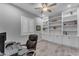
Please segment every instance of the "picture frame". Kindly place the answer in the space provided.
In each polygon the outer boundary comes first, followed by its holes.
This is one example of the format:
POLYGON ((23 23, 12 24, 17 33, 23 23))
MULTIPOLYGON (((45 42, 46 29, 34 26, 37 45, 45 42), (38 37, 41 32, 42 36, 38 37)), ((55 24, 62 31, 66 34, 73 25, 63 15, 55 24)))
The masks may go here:
POLYGON ((40 25, 36 25, 36 31, 41 31, 41 26, 40 25))

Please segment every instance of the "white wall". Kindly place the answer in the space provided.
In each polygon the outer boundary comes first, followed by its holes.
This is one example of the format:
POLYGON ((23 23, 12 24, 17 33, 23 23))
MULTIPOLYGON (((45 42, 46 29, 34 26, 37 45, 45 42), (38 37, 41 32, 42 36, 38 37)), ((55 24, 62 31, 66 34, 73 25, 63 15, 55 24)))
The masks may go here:
POLYGON ((21 16, 25 16, 29 17, 33 19, 36 17, 30 14, 30 13, 26 11, 26 12, 21 10, 16 7, 9 4, 0 4, 0 32, 6 32, 7 34, 7 42, 10 41, 14 41, 18 42, 25 43, 27 39, 26 40, 27 36, 21 36, 21 16))
POLYGON ((35 25, 40 25, 41 27, 41 31, 36 31, 36 32, 38 35, 38 39, 41 40, 42 38, 42 19, 39 17, 37 17, 35 23, 35 25))

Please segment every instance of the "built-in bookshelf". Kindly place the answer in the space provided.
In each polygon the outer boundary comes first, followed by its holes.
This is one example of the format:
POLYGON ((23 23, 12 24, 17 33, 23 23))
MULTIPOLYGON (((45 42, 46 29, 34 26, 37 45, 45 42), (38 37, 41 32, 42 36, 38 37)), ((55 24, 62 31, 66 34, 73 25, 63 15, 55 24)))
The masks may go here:
POLYGON ((53 17, 50 17, 49 20, 49 33, 50 33, 54 35, 61 35, 62 31, 61 29, 62 25, 61 21, 62 23, 61 19, 62 19, 61 15, 57 15, 53 17))
POLYGON ((48 32, 48 21, 44 22, 43 23, 43 31, 48 32))
POLYGON ((61 15, 48 17, 50 18, 49 19, 46 26, 47 26, 48 30, 47 29, 48 33, 49 34, 43 33, 42 38, 43 39, 59 44, 67 45, 67 46, 79 48, 79 7, 74 7, 72 8, 68 8, 64 9, 61 13, 61 15))
POLYGON ((49 31, 49 24, 48 17, 44 17, 43 20, 44 20, 43 23, 43 31, 44 33, 48 33, 49 31))
MULTIPOLYGON (((59 36, 62 32, 61 28, 62 26, 62 22, 61 24, 62 20, 61 22, 62 18, 61 15, 57 15, 53 17, 51 17, 53 16, 49 17, 48 21, 44 21, 43 24, 43 32, 45 33, 47 33, 45 32, 50 33, 54 35, 56 34, 57 36, 59 33, 59 36)), ((44 19, 43 18, 43 20, 44 20, 44 19)))
POLYGON ((64 10, 62 14, 63 15, 62 20, 63 18, 62 24, 63 22, 63 35, 77 35, 77 8, 69 8, 71 9, 64 10))
POLYGON ((44 31, 50 33, 48 34, 59 35, 70 35, 71 37, 71 35, 75 36, 73 35, 77 36, 78 35, 79 37, 79 15, 78 17, 79 13, 79 9, 77 6, 76 8, 74 7, 72 8, 64 9, 61 13, 61 14, 54 16, 50 16, 48 21, 47 21, 43 23, 43 27, 44 31))

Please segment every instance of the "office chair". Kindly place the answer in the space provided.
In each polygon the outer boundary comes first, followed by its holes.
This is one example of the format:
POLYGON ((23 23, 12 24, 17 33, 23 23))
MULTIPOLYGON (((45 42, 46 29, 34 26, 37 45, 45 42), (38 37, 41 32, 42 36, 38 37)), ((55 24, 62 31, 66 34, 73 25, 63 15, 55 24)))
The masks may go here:
POLYGON ((36 52, 36 48, 38 37, 36 34, 31 34, 30 36, 29 34, 29 39, 27 41, 25 45, 26 46, 28 51, 22 55, 32 56, 35 56, 36 54, 35 50, 36 52))

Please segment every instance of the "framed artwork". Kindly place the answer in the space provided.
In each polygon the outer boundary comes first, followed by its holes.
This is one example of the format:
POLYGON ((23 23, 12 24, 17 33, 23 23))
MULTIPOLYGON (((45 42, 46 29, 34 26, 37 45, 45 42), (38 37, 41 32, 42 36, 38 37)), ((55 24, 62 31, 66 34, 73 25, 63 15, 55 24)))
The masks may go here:
POLYGON ((36 25, 36 31, 41 31, 41 26, 40 25, 36 25))

